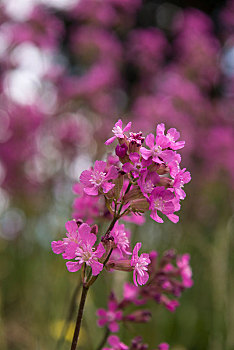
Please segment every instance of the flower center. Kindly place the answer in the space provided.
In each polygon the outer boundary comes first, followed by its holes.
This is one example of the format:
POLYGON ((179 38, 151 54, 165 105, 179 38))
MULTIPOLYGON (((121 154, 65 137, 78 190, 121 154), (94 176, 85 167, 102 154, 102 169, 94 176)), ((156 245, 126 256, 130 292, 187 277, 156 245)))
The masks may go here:
POLYGON ((146 182, 144 188, 145 192, 147 193, 151 193, 153 191, 154 187, 154 185, 151 180, 150 180, 146 182))
POLYGON ((163 201, 161 197, 159 199, 158 197, 155 201, 154 199, 154 207, 156 210, 161 208, 162 206, 163 201))
POLYGON ((155 145, 153 149, 153 155, 155 156, 159 153, 161 153, 162 149, 162 147, 160 146, 155 145))
POLYGON ((115 134, 122 134, 122 130, 119 126, 115 126, 114 128, 113 126, 112 132, 115 134))
POLYGON ((102 183, 106 175, 107 174, 103 172, 99 172, 98 171, 94 172, 91 176, 91 179, 90 180, 91 184, 98 186, 100 186, 102 183))

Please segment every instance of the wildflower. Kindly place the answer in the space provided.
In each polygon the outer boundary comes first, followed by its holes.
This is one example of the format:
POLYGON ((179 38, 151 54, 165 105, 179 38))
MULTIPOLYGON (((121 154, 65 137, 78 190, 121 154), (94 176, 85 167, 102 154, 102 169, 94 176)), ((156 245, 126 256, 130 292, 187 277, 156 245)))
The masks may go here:
POLYGON ((124 132, 126 132, 130 130, 131 126, 131 122, 128 123, 124 129, 122 129, 122 121, 120 118, 113 128, 112 131, 114 134, 114 136, 108 139, 105 143, 107 145, 111 144, 116 138, 121 139, 123 139, 125 137, 124 132))
POLYGON ((138 181, 138 184, 143 194, 147 199, 150 193, 151 194, 156 185, 157 184, 158 184, 160 180, 160 176, 155 172, 150 172, 146 169, 141 172, 140 177, 138 181))
POLYGON ((103 268, 103 264, 97 260, 102 257, 102 255, 106 252, 101 242, 97 247, 98 248, 93 248, 97 238, 95 234, 91 232, 91 228, 86 224, 82 224, 79 228, 79 239, 74 253, 76 262, 70 261, 66 263, 67 269, 71 272, 75 272, 81 269, 81 268, 84 263, 92 268, 92 274, 95 276, 99 274, 103 268))
POLYGON ((175 207, 173 202, 174 196, 174 194, 169 190, 164 189, 166 188, 159 186, 161 187, 156 187, 151 194, 150 199, 149 197, 150 205, 150 210, 152 210, 150 217, 157 222, 161 223, 165 222, 163 220, 157 213, 158 210, 162 212, 164 214, 168 216, 174 212, 175 211, 175 207))
POLYGON ((117 322, 121 320, 122 318, 122 311, 118 309, 118 304, 115 297, 113 293, 110 296, 108 304, 108 310, 101 308, 97 310, 97 316, 99 317, 98 324, 101 327, 107 325, 111 332, 116 332, 119 330, 119 326, 117 322))
POLYGON ((149 254, 144 253, 140 255, 140 258, 138 255, 138 251, 139 251, 141 247, 141 242, 137 243, 133 250, 132 258, 131 261, 131 265, 134 269, 133 276, 134 283, 137 287, 139 282, 140 285, 145 285, 149 278, 149 274, 147 273, 148 269, 147 267, 150 263, 149 254))
POLYGON ((186 194, 182 188, 183 188, 184 184, 190 182, 191 178, 190 172, 186 171, 186 168, 183 169, 178 171, 179 172, 175 175, 173 183, 173 187, 175 192, 175 195, 180 199, 184 199, 186 196, 186 194))
MULTIPOLYGON (((165 136, 169 141, 170 143, 168 147, 169 147, 174 150, 177 150, 183 148, 185 144, 185 141, 180 141, 176 142, 180 137, 180 133, 174 128, 170 128, 165 136)), ((164 136, 165 130, 165 125, 162 123, 157 126, 157 132, 156 130, 157 136, 164 136)))
POLYGON ((129 348, 128 346, 121 342, 120 341, 119 337, 115 336, 116 335, 112 335, 108 337, 108 342, 111 347, 112 348, 106 348, 106 347, 101 350, 128 350, 129 348))
POLYGON ((156 137, 156 144, 155 142, 155 138, 153 134, 152 133, 146 136, 146 145, 151 149, 146 149, 145 147, 141 147, 140 151, 142 156, 145 160, 148 160, 151 156, 153 161, 160 164, 164 162, 171 162, 174 158, 174 152, 166 149, 170 146, 170 141, 165 137, 167 136, 161 135, 156 137))
POLYGON ((167 343, 160 343, 158 346, 158 350, 169 350, 169 344, 167 343))
MULTIPOLYGON (((65 238, 61 241, 54 241, 51 243, 52 249, 55 254, 59 254, 63 253, 63 258, 66 259, 70 259, 75 258, 75 252, 77 245, 79 241, 78 227, 77 223, 73 220, 66 222, 65 227, 67 231, 66 234, 67 238, 65 238)), ((82 230, 82 227, 79 229, 82 230)))
POLYGON ((101 190, 105 193, 108 193, 115 185, 107 181, 117 178, 118 174, 118 172, 114 165, 111 165, 107 173, 105 171, 107 163, 103 161, 96 161, 94 165, 94 169, 88 170, 83 171, 80 176, 80 181, 84 186, 84 192, 90 195, 94 196, 98 195, 98 191, 101 190))
POLYGON ((113 236, 114 240, 115 247, 119 250, 121 256, 123 256, 123 254, 131 255, 131 252, 128 251, 130 244, 129 240, 130 232, 129 230, 126 230, 124 224, 119 224, 117 221, 113 229, 110 234, 113 236))
POLYGON ((189 264, 190 256, 189 254, 185 254, 177 258, 177 266, 179 267, 181 276, 182 278, 182 282, 185 288, 190 288, 193 284, 193 282, 191 278, 192 276, 192 272, 191 268, 189 264))

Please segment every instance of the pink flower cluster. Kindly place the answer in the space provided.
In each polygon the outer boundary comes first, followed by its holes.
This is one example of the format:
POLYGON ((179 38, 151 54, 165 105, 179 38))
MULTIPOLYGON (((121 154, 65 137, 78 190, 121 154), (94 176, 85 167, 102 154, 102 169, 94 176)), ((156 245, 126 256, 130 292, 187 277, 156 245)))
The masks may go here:
MULTIPOLYGON (((111 347, 105 347, 101 349, 104 350, 130 350, 128 349, 137 350, 147 350, 148 348, 148 346, 147 345, 142 343, 142 339, 141 337, 137 337, 132 340, 131 347, 130 347, 126 345, 120 341, 119 337, 115 336, 116 335, 112 335, 108 337, 108 342, 111 347)), ((166 343, 162 343, 158 345, 157 350, 169 350, 169 345, 166 343)))
MULTIPOLYGON (((66 261, 67 268, 71 273, 82 269, 82 281, 84 285, 94 282, 96 278, 105 267, 107 271, 119 270, 133 273, 133 284, 126 284, 124 290, 124 299, 119 303, 114 294, 110 295, 107 311, 102 308, 97 311, 99 327, 107 326, 110 332, 118 332, 120 321, 137 323, 148 322, 151 318, 150 311, 141 309, 130 312, 124 313, 126 307, 131 303, 140 306, 146 304, 148 300, 153 299, 166 306, 172 312, 179 305, 178 301, 167 297, 171 295, 178 298, 183 290, 192 286, 192 273, 189 264, 189 255, 176 256, 171 251, 165 254, 158 265, 156 264, 157 252, 139 253, 142 243, 138 242, 131 250, 131 233, 120 220, 135 220, 149 210, 153 219, 160 223, 164 221, 158 214, 159 210, 172 221, 177 223, 178 219, 174 212, 180 210, 180 200, 184 199, 186 195, 182 187, 191 180, 190 173, 184 168, 180 168, 181 157, 176 151, 184 147, 184 141, 179 141, 180 135, 176 129, 170 128, 166 134, 164 124, 159 124, 156 129, 156 137, 152 134, 143 137, 141 132, 130 132, 131 122, 125 128, 119 119, 112 131, 114 135, 106 141, 107 146, 117 140, 119 144, 115 148, 116 156, 109 155, 107 161, 95 161, 94 166, 80 174, 80 183, 75 185, 73 189, 78 196, 74 203, 75 214, 76 218, 66 223, 66 237, 59 241, 52 241, 52 250, 57 254, 61 254, 66 261), (104 213, 106 209, 109 213, 107 217, 111 222, 105 233, 99 232, 96 224, 92 226, 82 220, 87 219, 91 225, 100 215, 100 210, 104 213), (176 267, 172 262, 176 258, 176 267), (143 147, 145 141, 147 148, 143 147), (100 243, 96 244, 99 237, 100 243)), ((118 337, 112 335, 107 339, 111 347, 103 349, 125 350, 130 348, 120 341, 118 337)), ((132 340, 131 349, 147 349, 146 344, 142 344, 142 339, 138 337, 132 340)), ((168 350, 168 344, 161 343, 157 349, 168 350)))

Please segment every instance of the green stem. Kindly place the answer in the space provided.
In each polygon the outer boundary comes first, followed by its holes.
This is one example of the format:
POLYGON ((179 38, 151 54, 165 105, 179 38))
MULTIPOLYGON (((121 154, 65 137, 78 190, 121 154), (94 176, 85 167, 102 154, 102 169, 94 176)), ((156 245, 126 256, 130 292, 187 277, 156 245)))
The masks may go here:
POLYGON ((101 350, 105 344, 110 333, 109 327, 108 329, 107 327, 103 338, 96 350, 101 350))
POLYGON ((58 341, 56 347, 56 349, 59 349, 63 343, 65 336, 66 336, 69 324, 73 317, 74 312, 76 304, 76 300, 82 284, 80 279, 72 295, 72 297, 65 322, 58 341))

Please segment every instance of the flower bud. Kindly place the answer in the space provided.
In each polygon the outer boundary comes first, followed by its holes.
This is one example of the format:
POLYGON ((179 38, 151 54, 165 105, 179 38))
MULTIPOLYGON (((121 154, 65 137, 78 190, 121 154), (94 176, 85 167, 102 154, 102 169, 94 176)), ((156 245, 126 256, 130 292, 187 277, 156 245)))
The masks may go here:
POLYGON ((120 145, 117 145, 115 149, 116 155, 120 158, 124 158, 127 153, 128 148, 126 144, 124 143, 120 145))
POLYGON ((131 265, 131 260, 123 259, 119 259, 121 260, 109 260, 107 264, 106 263, 106 267, 109 271, 111 269, 123 271, 127 271, 129 272, 133 270, 133 267, 131 265))
POLYGON ((131 202, 130 206, 133 212, 139 212, 143 213, 149 209, 149 204, 146 198, 142 198, 144 199, 139 199, 132 201, 131 202))
POLYGON ((141 323, 149 322, 152 316, 151 312, 147 310, 138 310, 130 314, 125 316, 124 319, 124 320, 132 322, 141 323))

